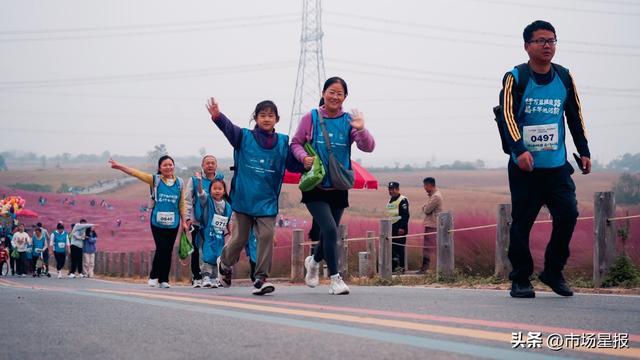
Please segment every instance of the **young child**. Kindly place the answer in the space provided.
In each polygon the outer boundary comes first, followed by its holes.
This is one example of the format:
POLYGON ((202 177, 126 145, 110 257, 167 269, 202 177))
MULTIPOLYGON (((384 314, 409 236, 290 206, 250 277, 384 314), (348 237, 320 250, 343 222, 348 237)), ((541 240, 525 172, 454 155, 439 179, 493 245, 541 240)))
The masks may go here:
POLYGON ((224 236, 230 233, 229 223, 232 213, 231 205, 227 202, 228 198, 225 181, 219 179, 215 179, 211 181, 209 192, 210 196, 207 196, 202 186, 201 176, 199 172, 195 172, 198 180, 198 190, 199 202, 202 209, 202 222, 204 239, 199 243, 200 257, 200 271, 203 278, 202 283, 202 288, 217 288, 221 285, 218 276, 218 271, 215 265, 217 258, 221 255, 224 244, 224 236))
POLYGON ((42 228, 37 227, 34 232, 32 239, 32 265, 33 277, 40 276, 42 275, 42 270, 44 270, 44 274, 50 277, 48 269, 48 264, 49 256, 47 244, 47 238, 42 228), (43 265, 43 269, 39 269, 37 265, 38 259, 42 259, 43 265))
POLYGON ((296 163, 290 155, 287 135, 276 133, 274 128, 279 119, 277 107, 272 101, 263 101, 257 104, 253 114, 256 125, 252 130, 235 126, 225 115, 220 112, 218 103, 212 97, 206 105, 213 121, 224 134, 234 149, 234 163, 235 171, 231 184, 230 198, 233 211, 232 219, 233 227, 230 241, 225 245, 217 262, 221 285, 229 288, 232 277, 232 266, 238 262, 240 254, 247 243, 252 226, 256 234, 258 248, 256 270, 253 295, 262 295, 273 292, 276 287, 267 281, 272 261, 275 221, 278 211, 278 200, 286 167, 293 171, 301 172, 301 168, 295 169, 296 163))
POLYGON ((97 235, 94 227, 86 228, 85 234, 85 238, 83 250, 83 272, 86 277, 91 278, 95 277, 94 276, 95 257, 96 249, 97 235))
POLYGON ((66 256, 68 250, 70 246, 69 238, 69 234, 65 231, 63 223, 58 223, 55 231, 52 232, 50 238, 50 246, 53 250, 53 252, 56 262, 57 276, 59 279, 62 278, 62 270, 65 264, 66 256))

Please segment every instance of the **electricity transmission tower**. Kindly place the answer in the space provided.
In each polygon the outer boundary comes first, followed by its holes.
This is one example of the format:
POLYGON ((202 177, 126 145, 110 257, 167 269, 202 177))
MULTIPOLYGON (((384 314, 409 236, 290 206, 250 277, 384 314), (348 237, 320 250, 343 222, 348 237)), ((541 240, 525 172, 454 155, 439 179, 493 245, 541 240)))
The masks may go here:
POLYGON ((289 127, 289 135, 299 122, 302 115, 307 111, 316 106, 320 98, 321 89, 325 76, 325 70, 322 47, 322 41, 323 35, 321 19, 321 0, 303 0, 302 27, 302 31, 300 40, 301 46, 298 69, 294 94, 294 98, 289 127))

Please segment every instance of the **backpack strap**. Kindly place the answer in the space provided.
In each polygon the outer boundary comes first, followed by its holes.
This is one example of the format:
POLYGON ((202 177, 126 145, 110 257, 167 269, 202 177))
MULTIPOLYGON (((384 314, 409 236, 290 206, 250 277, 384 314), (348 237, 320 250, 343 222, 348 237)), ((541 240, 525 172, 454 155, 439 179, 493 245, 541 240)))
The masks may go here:
POLYGON ((528 63, 523 63, 516 66, 517 71, 518 73, 518 77, 516 83, 516 90, 519 96, 519 101, 524 92, 531 76, 531 70, 528 63))
POLYGON ((556 73, 557 73, 564 85, 567 91, 568 92, 573 91, 573 86, 571 78, 569 74, 569 70, 566 68, 558 64, 552 63, 552 67, 556 73))

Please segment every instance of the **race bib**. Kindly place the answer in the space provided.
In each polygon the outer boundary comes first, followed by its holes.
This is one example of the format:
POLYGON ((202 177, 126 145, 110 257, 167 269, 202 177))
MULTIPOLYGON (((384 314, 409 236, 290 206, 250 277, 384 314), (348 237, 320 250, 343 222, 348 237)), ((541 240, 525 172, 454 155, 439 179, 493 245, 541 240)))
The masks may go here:
POLYGON ((156 220, 159 225, 170 226, 174 225, 175 221, 175 213, 173 212, 157 212, 156 219, 156 220))
POLYGON ((60 242, 58 243, 57 244, 58 248, 60 249, 64 249, 66 245, 64 242, 60 242))
POLYGON ((545 124, 547 125, 524 126, 523 133, 523 139, 525 147, 531 152, 548 151, 554 151, 558 149, 558 124, 545 124))
POLYGON ((215 214, 213 218, 213 227, 217 233, 223 233, 228 223, 228 217, 215 214))

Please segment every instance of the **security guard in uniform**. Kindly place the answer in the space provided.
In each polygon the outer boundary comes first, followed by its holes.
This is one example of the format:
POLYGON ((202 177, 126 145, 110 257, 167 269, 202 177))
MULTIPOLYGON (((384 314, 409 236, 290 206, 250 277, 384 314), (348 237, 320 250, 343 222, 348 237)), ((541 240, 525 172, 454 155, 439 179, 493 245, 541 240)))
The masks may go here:
MULTIPOLYGON (((408 199, 404 196, 400 194, 400 186, 398 182, 389 182, 388 187, 390 198, 390 200, 385 209, 385 215, 392 219, 392 237, 406 235, 408 231, 409 211, 409 206, 408 199)), ((392 267, 396 273, 404 273, 405 269, 405 247, 402 245, 406 244, 406 237, 393 239, 393 243, 403 244, 401 245, 392 244, 392 267)))

